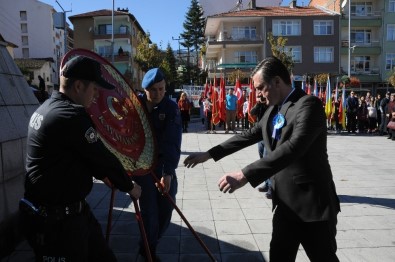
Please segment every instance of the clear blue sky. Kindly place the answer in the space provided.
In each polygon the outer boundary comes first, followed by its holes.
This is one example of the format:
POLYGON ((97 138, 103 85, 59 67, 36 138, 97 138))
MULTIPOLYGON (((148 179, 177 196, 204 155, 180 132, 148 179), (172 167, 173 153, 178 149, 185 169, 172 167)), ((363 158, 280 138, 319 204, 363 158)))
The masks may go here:
MULTIPOLYGON (((178 50, 178 41, 172 39, 172 37, 177 38, 184 31, 183 24, 185 21, 185 16, 191 4, 191 0, 114 0, 114 9, 116 10, 118 7, 122 9, 128 8, 130 13, 134 15, 147 34, 148 31, 152 42, 157 44, 162 49, 166 49, 168 42, 174 50, 178 50)), ((70 16, 97 10, 106 9, 112 10, 113 2, 112 0, 58 0, 57 4, 56 0, 39 0, 53 6, 56 11, 63 11, 58 4, 58 3, 62 6, 66 13, 66 17, 70 16), (73 12, 67 12, 71 10, 73 12)), ((282 5, 287 5, 291 0, 284 0, 282 5)), ((298 0, 298 5, 302 5, 302 0, 298 0)), ((305 0, 303 2, 305 6, 309 0, 305 0)), ((72 26, 71 21, 67 22, 72 26)), ((220 0, 212 0, 217 1, 220 3, 220 0)))
MULTIPOLYGON (((183 31, 183 23, 185 20, 185 16, 190 7, 191 1, 189 0, 114 0, 114 9, 116 10, 118 7, 122 9, 128 8, 130 13, 134 15, 146 33, 149 32, 150 34, 151 41, 155 43, 160 47, 162 41, 161 49, 165 49, 169 42, 174 50, 178 50, 178 42, 172 39, 172 37, 177 38, 183 31)), ((40 1, 53 6, 55 10, 61 12, 62 10, 58 4, 58 2, 66 12, 72 10, 72 12, 65 13, 67 17, 96 10, 107 9, 111 10, 113 5, 113 0, 58 0, 57 4, 56 0, 38 0, 40 1)), ((72 26, 71 21, 67 22, 72 26)))

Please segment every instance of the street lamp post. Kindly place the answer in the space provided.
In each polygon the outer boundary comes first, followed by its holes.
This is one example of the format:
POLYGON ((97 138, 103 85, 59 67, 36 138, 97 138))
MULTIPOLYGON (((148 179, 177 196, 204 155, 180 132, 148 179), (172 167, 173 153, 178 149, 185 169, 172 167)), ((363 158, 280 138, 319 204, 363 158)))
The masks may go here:
POLYGON ((67 11, 66 12, 57 0, 56 1, 56 2, 62 10, 63 12, 64 28, 63 27, 64 31, 64 54, 68 53, 67 52, 67 29, 66 14, 67 12, 71 12, 71 10, 67 11))
POLYGON ((111 44, 111 59, 113 66, 114 64, 114 0, 112 0, 112 27, 111 44))
POLYGON ((348 0, 348 76, 350 79, 351 75, 351 0, 348 0))

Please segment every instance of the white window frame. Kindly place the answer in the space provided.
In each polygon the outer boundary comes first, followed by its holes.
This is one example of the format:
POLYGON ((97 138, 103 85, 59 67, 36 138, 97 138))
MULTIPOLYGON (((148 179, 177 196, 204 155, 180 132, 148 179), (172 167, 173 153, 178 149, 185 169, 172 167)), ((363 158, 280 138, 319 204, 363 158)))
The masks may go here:
POLYGON ((372 33, 371 29, 352 29, 351 32, 351 43, 354 44, 371 44, 371 37, 372 33))
POLYGON ((28 46, 29 45, 28 36, 27 35, 23 35, 22 34, 21 39, 22 46, 28 46))
POLYGON ((28 27, 27 23, 22 23, 20 24, 21 28, 21 33, 28 33, 28 27))
POLYGON ((371 65, 370 67, 371 61, 371 57, 369 56, 353 56, 351 59, 350 64, 351 62, 351 72, 360 73, 369 73, 371 70, 371 65))
POLYGON ((232 31, 231 35, 232 39, 238 40, 239 39, 244 39, 255 40, 257 37, 256 31, 256 27, 254 26, 242 26, 240 27, 232 27, 232 31))
POLYGON ((389 71, 395 69, 395 53, 387 53, 386 56, 386 61, 385 70, 389 71))
POLYGON ((334 32, 333 20, 314 20, 313 25, 313 29, 314 35, 332 35, 334 34, 333 30, 334 32))
POLYGON ((272 25, 273 35, 276 36, 300 36, 301 34, 301 20, 297 19, 289 20, 279 20, 275 19, 272 21, 272 25))
POLYGON ((291 53, 292 61, 295 63, 302 63, 302 47, 300 46, 285 46, 284 48, 284 52, 288 54, 289 53, 291 53))
POLYGON ((314 63, 333 63, 334 61, 334 47, 332 46, 320 46, 318 47, 314 47, 314 63))
POLYGON ((27 11, 20 11, 20 20, 23 21, 27 21, 27 11))
POLYGON ((373 13, 373 7, 372 2, 351 2, 351 15, 354 16, 371 16, 373 13))
POLYGON ((257 52, 255 51, 235 51, 234 54, 234 62, 237 63, 243 64, 244 63, 257 63, 257 52))
POLYGON ((389 0, 388 11, 389 12, 395 12, 395 0, 389 0))
POLYGON ((387 41, 395 41, 395 24, 387 24, 387 41))

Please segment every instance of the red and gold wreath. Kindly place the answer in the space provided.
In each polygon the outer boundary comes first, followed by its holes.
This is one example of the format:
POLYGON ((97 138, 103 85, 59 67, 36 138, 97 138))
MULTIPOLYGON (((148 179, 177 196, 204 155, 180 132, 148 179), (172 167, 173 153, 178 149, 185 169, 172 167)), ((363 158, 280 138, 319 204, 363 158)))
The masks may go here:
POLYGON ((99 96, 96 100, 90 107, 88 111, 102 141, 105 145, 120 161, 129 175, 145 175, 151 170, 154 164, 155 148, 155 143, 152 128, 146 112, 137 95, 130 87, 127 83, 125 79, 117 69, 105 59, 93 52, 83 49, 73 49, 66 54, 62 60, 61 67, 71 58, 80 55, 94 59, 101 64, 102 75, 105 80, 116 87, 114 90, 99 89, 99 96))

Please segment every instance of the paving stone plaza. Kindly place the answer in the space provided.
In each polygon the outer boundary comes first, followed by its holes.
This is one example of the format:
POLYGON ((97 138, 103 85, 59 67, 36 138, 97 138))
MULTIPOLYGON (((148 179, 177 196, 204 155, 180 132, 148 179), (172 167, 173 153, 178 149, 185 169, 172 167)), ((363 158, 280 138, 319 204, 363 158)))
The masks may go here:
MULTIPOLYGON (((268 254, 271 235, 271 200, 248 184, 232 194, 224 194, 218 190, 217 181, 224 173, 238 170, 259 158, 256 145, 238 152, 217 162, 210 160, 191 169, 184 168, 182 161, 191 152, 204 151, 234 135, 224 134, 224 130, 217 130, 217 134, 206 134, 203 126, 199 122, 191 123, 189 132, 183 134, 181 162, 177 171, 179 182, 177 205, 194 229, 217 260, 225 262, 238 261, 268 261, 268 254)), ((395 142, 381 136, 352 134, 342 134, 328 134, 328 153, 342 210, 338 217, 337 238, 339 259, 343 262, 395 262, 395 142)), ((117 191, 113 213, 113 226, 109 243, 120 261, 137 261, 139 231, 132 201, 124 194, 117 191)), ((158 255, 162 261, 212 261, 175 210, 172 223, 158 247, 158 255)), ((96 216, 102 224, 105 232, 111 192, 104 184, 97 182, 88 200, 96 216)), ((25 242, 10 257, 1 261, 34 261, 32 254, 25 242)), ((301 247, 296 261, 300 262, 309 261, 301 247)))

